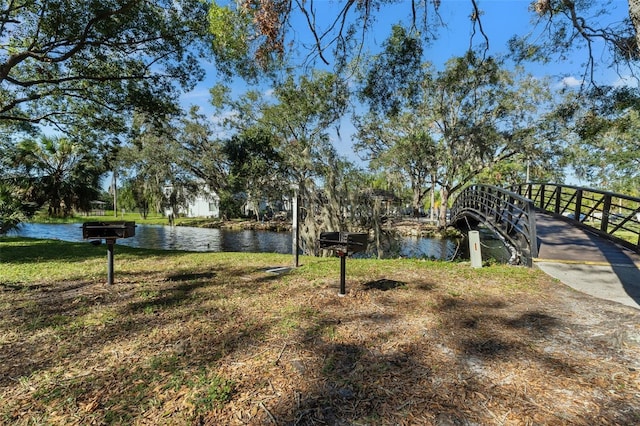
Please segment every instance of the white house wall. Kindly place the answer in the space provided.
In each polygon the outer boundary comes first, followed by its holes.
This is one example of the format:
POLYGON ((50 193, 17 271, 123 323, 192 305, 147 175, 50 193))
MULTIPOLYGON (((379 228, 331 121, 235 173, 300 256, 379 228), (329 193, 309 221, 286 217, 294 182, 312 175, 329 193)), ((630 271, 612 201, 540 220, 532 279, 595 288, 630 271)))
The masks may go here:
MULTIPOLYGON (((177 215, 184 216, 191 218, 201 217, 206 218, 220 218, 220 199, 216 193, 210 190, 208 186, 205 185, 201 190, 200 194, 194 195, 187 195, 186 197, 188 201, 183 205, 177 206, 177 215)), ((173 213, 171 209, 165 209, 165 214, 168 218, 173 213)))
POLYGON ((193 218, 196 217, 204 217, 217 218, 220 216, 219 205, 219 199, 216 197, 211 197, 197 196, 195 199, 190 201, 187 206, 187 217, 193 218))

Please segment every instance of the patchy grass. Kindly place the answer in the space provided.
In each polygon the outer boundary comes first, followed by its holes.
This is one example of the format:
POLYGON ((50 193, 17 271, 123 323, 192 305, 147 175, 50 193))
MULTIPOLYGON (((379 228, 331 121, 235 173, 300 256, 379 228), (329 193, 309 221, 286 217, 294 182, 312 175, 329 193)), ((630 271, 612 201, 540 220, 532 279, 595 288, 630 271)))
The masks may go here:
POLYGON ((0 401, 0 423, 11 424, 335 424, 435 424, 637 424, 640 420, 640 313, 633 309, 576 293, 536 270, 506 266, 472 269, 468 264, 409 260, 348 259, 346 297, 338 297, 339 261, 334 258, 301 258, 302 267, 280 275, 266 272, 270 267, 290 265, 292 256, 237 253, 182 253, 116 247, 114 286, 106 285, 106 247, 82 243, 8 238, 0 239, 0 401))
MULTIPOLYGON (((29 221, 39 223, 79 223, 93 221, 133 221, 138 224, 153 225, 169 225, 168 217, 157 213, 149 213, 145 219, 139 212, 118 213, 118 217, 114 215, 113 210, 106 210, 104 215, 99 216, 78 214, 65 217, 50 217, 44 209, 29 221)), ((256 221, 252 219, 234 219, 224 221, 220 219, 204 218, 196 218, 178 217, 174 219, 174 225, 187 226, 222 226, 230 228, 243 228, 249 226, 248 224, 256 225, 256 221)), ((280 223, 284 226, 286 223, 280 223)))
POLYGON ((91 221, 134 221, 140 224, 160 224, 164 225, 168 224, 168 219, 166 216, 156 213, 149 213, 145 219, 139 212, 127 212, 123 215, 120 211, 115 217, 113 210, 106 210, 103 215, 96 216, 92 215, 76 214, 71 216, 59 217, 49 216, 45 210, 41 210, 31 221, 39 223, 77 223, 91 221))

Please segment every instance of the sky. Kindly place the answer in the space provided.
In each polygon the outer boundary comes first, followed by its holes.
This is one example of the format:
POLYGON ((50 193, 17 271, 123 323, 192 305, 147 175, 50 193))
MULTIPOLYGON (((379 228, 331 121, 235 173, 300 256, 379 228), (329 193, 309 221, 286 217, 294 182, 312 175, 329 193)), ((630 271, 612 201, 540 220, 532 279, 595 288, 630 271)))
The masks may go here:
MULTIPOLYGON (((514 35, 521 35, 533 29, 531 21, 533 16, 529 10, 530 0, 478 0, 483 28, 489 39, 489 54, 496 55, 507 54, 507 41, 514 35)), ((468 49, 472 32, 472 24, 469 18, 472 8, 470 0, 442 0, 439 9, 439 14, 446 26, 438 30, 438 38, 425 49, 425 60, 430 62, 437 68, 442 68, 448 59, 462 54, 468 49)), ((551 76, 556 86, 580 86, 585 69, 583 65, 587 57, 585 51, 577 51, 566 61, 560 62, 556 61, 546 64, 526 64, 526 71, 538 77, 551 76)), ((390 33, 392 25, 409 18, 411 11, 411 2, 406 0, 386 7, 375 13, 376 18, 374 29, 368 33, 365 40, 366 48, 375 53, 390 33)), ((209 64, 206 79, 191 92, 183 96, 182 101, 185 108, 192 104, 199 105, 204 113, 214 114, 209 102, 209 89, 220 81, 213 66, 209 64)), ((361 161, 353 151, 351 136, 354 130, 349 117, 344 117, 340 127, 340 137, 334 133, 334 145, 342 155, 357 163, 361 161)), ((595 76, 601 84, 613 84, 625 78, 603 64, 609 60, 603 46, 595 46, 594 55, 600 63, 595 76)), ((343 2, 328 0, 314 0, 318 10, 318 22, 330 22, 343 2)), ((628 15, 628 4, 626 0, 613 0, 607 7, 611 12, 611 22, 618 22, 628 15)), ((311 42, 310 35, 302 18, 292 20, 292 32, 298 42, 311 42)), ((232 87, 237 95, 242 94, 247 87, 242 81, 234 81, 232 87)), ((475 44, 484 41, 478 30, 474 38, 475 44)), ((268 91, 270 87, 263 87, 264 92, 268 91)), ((603 0, 593 0, 603 4, 603 0)))

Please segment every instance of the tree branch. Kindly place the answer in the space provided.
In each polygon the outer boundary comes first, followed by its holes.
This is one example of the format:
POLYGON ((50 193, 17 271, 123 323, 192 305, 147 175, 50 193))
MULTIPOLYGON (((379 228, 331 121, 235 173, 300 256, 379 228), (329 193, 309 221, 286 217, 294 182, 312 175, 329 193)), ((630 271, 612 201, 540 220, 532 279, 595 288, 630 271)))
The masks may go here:
POLYGON ((483 60, 486 59, 486 55, 489 49, 489 39, 483 27, 481 17, 480 19, 481 12, 478 7, 477 0, 471 0, 474 11, 472 15, 473 28, 473 32, 470 40, 470 44, 469 51, 473 50, 472 48, 473 38, 475 34, 476 29, 476 22, 480 31, 480 32, 485 40, 486 45, 483 51, 483 60))
POLYGON ((90 33, 97 23, 105 20, 117 15, 124 14, 135 5, 136 1, 130 1, 118 9, 100 13, 87 22, 78 40, 72 43, 51 43, 45 48, 35 51, 35 46, 37 42, 40 29, 40 22, 42 22, 46 9, 43 8, 40 12, 39 24, 31 44, 27 50, 9 56, 4 64, 0 65, 0 82, 4 81, 8 76, 12 69, 20 63, 30 58, 47 63, 58 63, 66 61, 86 46, 90 37, 90 33), (73 46, 63 54, 56 57, 47 56, 47 52, 52 52, 57 47, 73 46))

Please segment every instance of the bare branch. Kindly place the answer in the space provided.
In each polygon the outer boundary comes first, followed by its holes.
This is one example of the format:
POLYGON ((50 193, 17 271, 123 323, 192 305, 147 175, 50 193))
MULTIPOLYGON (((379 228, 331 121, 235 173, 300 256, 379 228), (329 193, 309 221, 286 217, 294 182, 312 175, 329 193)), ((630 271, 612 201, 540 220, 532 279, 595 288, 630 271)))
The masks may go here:
POLYGON ((308 26, 315 41, 316 48, 319 56, 323 62, 327 65, 329 65, 329 61, 325 58, 323 53, 324 49, 321 44, 320 38, 315 28, 315 17, 315 13, 313 9, 313 0, 311 2, 311 12, 314 17, 312 21, 310 14, 303 5, 302 5, 296 0, 299 6, 307 21, 308 26))
POLYGON ((477 0, 471 0, 473 8, 473 13, 471 17, 473 24, 473 32, 470 41, 470 50, 472 50, 473 37, 474 37, 476 30, 476 23, 484 39, 486 44, 483 50, 483 60, 486 59, 486 55, 489 49, 489 39, 483 27, 481 17, 481 12, 478 7, 477 0))

